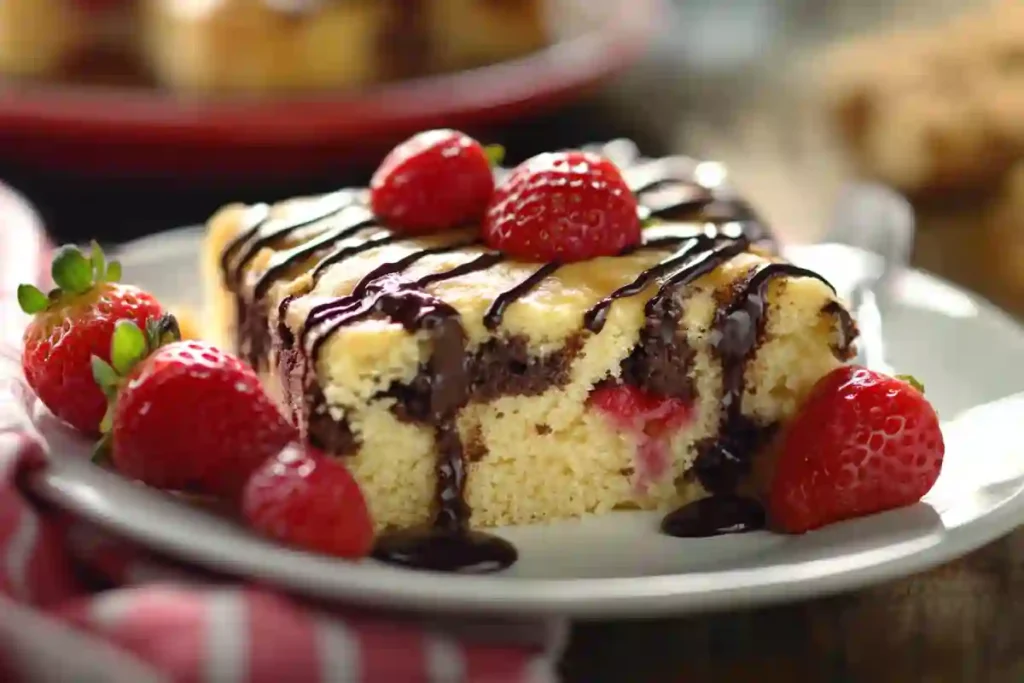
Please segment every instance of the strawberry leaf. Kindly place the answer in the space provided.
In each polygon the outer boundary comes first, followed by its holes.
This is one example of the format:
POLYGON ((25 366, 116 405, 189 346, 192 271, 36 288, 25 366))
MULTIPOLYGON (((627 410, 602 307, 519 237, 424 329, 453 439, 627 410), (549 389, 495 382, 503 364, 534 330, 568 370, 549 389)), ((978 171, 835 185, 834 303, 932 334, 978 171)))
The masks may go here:
POLYGON ((81 294, 89 290, 94 283, 91 263, 79 249, 73 245, 64 245, 58 249, 53 261, 51 273, 54 282, 62 291, 74 294, 81 294))
POLYGON ((118 282, 122 276, 122 267, 119 261, 111 261, 107 266, 103 280, 107 282, 118 282))
POLYGON ((92 374, 108 401, 106 410, 99 426, 101 437, 98 442, 94 445, 92 453, 92 461, 97 464, 106 464, 110 459, 111 432, 116 401, 122 378, 112 366, 94 354, 91 359, 92 374))
POLYGON ((111 349, 111 363, 114 369, 122 376, 127 375, 139 360, 145 357, 149 350, 146 337, 136 324, 132 320, 122 319, 117 322, 112 336, 111 349))
POLYGON ((495 144, 484 146, 484 153, 490 164, 495 167, 500 166, 504 159, 506 151, 503 145, 495 144))
POLYGON ((30 284, 20 284, 17 290, 17 297, 19 305, 24 312, 31 315, 42 311, 46 309, 49 303, 48 296, 36 287, 30 284))
POLYGON ((91 364, 92 374, 94 379, 108 399, 112 399, 116 395, 120 379, 116 370, 108 363, 94 354, 91 359, 91 364))
POLYGON ((97 242, 94 239, 91 243, 91 253, 90 260, 92 267, 92 276, 94 282, 101 282, 105 279, 106 271, 106 266, 104 253, 97 242))
POLYGON ((925 388, 923 384, 912 375, 904 374, 896 375, 896 378, 912 386, 916 390, 922 394, 925 394, 925 388))

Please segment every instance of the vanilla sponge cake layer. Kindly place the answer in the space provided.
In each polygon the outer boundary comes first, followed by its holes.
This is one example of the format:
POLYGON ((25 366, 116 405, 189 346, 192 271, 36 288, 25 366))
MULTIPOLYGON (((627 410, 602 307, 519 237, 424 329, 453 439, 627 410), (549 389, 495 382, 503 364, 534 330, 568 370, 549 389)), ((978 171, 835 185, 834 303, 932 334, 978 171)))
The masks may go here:
MULTIPOLYGON (((527 392, 479 390, 454 415, 466 465, 465 497, 474 527, 530 523, 622 508, 658 508, 707 495, 692 469, 701 448, 721 437, 726 392, 717 313, 759 271, 779 260, 755 248, 740 253, 699 279, 672 292, 671 343, 659 352, 679 355, 676 367, 664 376, 637 377, 624 370, 644 342, 645 307, 660 285, 656 282, 637 295, 615 300, 599 333, 585 331, 582 321, 590 307, 673 252, 655 249, 563 266, 509 306, 497 330, 485 327, 484 314, 497 296, 535 272, 541 264, 509 261, 423 287, 456 310, 465 331, 465 355, 471 359, 515 347, 513 369, 527 392), (681 366, 683 379, 675 378, 676 398, 690 407, 686 423, 657 438, 624 427, 589 400, 595 388, 630 382, 663 389, 681 366), (558 368, 542 387, 526 381, 537 367, 558 368)), ((434 424, 410 418, 402 405, 404 388, 414 386, 438 350, 428 332, 412 332, 384 316, 375 315, 342 327, 324 339, 304 373, 283 365, 279 346, 266 345, 257 361, 270 390, 280 397, 312 440, 343 456, 361 486, 379 528, 406 527, 428 522, 436 512, 438 440, 434 424), (324 438, 322 428, 328 423, 346 435, 343 439, 324 438)), ((237 338, 238 311, 255 298, 264 312, 263 327, 293 341, 290 354, 314 355, 305 328, 311 309, 347 295, 369 271, 421 249, 459 242, 472 234, 455 232, 423 239, 399 239, 351 256, 313 276, 321 251, 281 269, 284 252, 311 242, 343 224, 358 224, 363 205, 358 202, 264 244, 241 269, 241 279, 226 289, 221 255, 266 207, 228 206, 211 220, 204 252, 208 335, 228 346, 237 338), (275 278, 260 278, 271 267, 277 268, 275 278)), ((791 418, 812 385, 848 355, 852 336, 832 289, 816 278, 779 274, 765 288, 765 313, 757 344, 742 369, 741 415, 752 424, 765 429, 791 418)), ((401 274, 412 281, 466 264, 486 251, 473 246, 420 259, 401 274)), ((339 195, 292 200, 273 206, 258 232, 269 234, 295 216, 317 215, 325 202, 339 202, 339 195)), ((480 364, 475 381, 486 388, 490 373, 509 373, 509 364, 497 369, 480 364)), ((646 229, 649 238, 661 231, 701 226, 667 222, 646 229)), ((372 225, 352 236, 354 243, 381 236, 381 228, 372 225)))

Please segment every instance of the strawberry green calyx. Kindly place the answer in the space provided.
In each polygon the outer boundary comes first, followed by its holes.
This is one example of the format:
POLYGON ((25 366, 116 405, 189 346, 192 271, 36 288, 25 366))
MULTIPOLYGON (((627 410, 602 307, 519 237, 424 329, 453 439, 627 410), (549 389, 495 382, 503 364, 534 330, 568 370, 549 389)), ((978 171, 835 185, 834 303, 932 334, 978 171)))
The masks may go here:
POLYGON ((23 284, 18 287, 17 294, 19 305, 25 313, 34 314, 42 312, 65 296, 75 296, 84 294, 97 285, 109 282, 117 282, 121 276, 121 265, 116 261, 107 262, 104 253, 98 244, 94 241, 88 256, 74 245, 64 245, 57 250, 51 266, 51 276, 56 287, 46 294, 32 284, 23 284))
POLYGON ((17 297, 20 308, 26 313, 32 315, 45 310, 50 303, 48 297, 40 290, 36 287, 30 284, 19 284, 17 291, 17 297))
POLYGON ((898 379, 910 385, 921 394, 925 394, 925 388, 923 384, 913 376, 908 374, 900 374, 895 376, 898 379))
POLYGON ((93 354, 91 361, 93 377, 108 400, 108 408, 100 424, 101 438, 94 449, 93 461, 104 460, 109 451, 109 443, 114 410, 118 393, 127 378, 140 362, 160 347, 181 340, 179 325, 173 315, 166 314, 158 318, 150 318, 146 323, 145 330, 140 329, 132 320, 123 319, 116 323, 111 339, 110 363, 93 354))
POLYGON ((492 144, 484 147, 484 153, 491 166, 497 167, 501 165, 505 157, 506 151, 502 145, 498 144, 492 144))
POLYGON ((180 340, 180 330, 174 315, 166 314, 158 318, 151 318, 147 321, 145 332, 131 320, 125 319, 117 321, 111 339, 110 363, 94 355, 92 361, 93 376, 100 387, 108 396, 115 395, 121 383, 143 359, 162 346, 180 340))

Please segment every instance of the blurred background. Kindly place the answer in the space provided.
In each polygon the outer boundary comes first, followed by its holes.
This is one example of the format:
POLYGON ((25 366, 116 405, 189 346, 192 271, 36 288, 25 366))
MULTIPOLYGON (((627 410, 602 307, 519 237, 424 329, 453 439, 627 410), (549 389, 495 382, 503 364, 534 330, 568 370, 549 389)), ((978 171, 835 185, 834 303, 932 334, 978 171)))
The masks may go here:
POLYGON ((5 0, 0 3, 0 70, 8 74, 0 87, 0 175, 37 203, 56 238, 118 241, 201 221, 226 201, 270 199, 365 183, 384 150, 419 128, 456 126, 508 147, 511 162, 544 150, 621 136, 633 138, 650 155, 680 152, 721 160, 780 233, 791 240, 813 240, 823 233, 837 188, 855 175, 881 179, 912 197, 919 212, 918 263, 981 291, 1005 307, 1024 312, 1024 201, 1024 167, 1017 163, 1024 138, 1024 10, 1016 0, 454 0, 5 0))

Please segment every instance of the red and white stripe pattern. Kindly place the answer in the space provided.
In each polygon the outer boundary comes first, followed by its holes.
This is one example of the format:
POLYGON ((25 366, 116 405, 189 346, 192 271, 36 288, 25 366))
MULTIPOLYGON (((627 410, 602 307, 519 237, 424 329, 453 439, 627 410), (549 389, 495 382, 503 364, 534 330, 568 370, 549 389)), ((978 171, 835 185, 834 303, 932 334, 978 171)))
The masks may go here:
POLYGON ((284 681, 319 683, 459 683, 542 683, 556 680, 554 664, 565 627, 561 622, 472 623, 427 623, 389 615, 313 604, 256 584, 212 575, 159 556, 64 513, 39 504, 24 490, 25 473, 46 466, 46 444, 31 425, 29 408, 32 397, 21 376, 18 342, 25 319, 17 308, 14 290, 19 282, 43 280, 50 249, 33 210, 15 194, 0 186, 0 525, 0 682, 68 681, 88 683, 278 683, 284 681))

